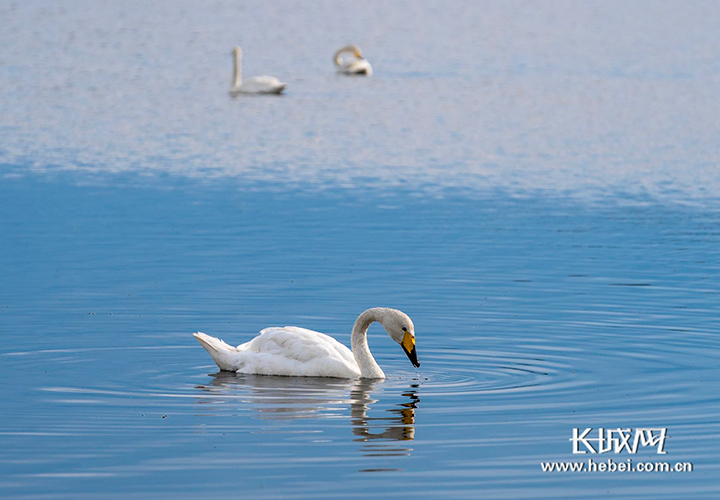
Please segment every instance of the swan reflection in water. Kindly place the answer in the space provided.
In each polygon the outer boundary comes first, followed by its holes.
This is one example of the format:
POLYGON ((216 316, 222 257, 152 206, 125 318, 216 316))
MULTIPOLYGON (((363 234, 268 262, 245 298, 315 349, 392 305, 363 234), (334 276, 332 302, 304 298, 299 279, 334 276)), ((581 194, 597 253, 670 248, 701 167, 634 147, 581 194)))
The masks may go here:
POLYGON ((383 397, 383 402, 375 396, 387 381, 365 379, 351 380, 327 378, 269 376, 261 375, 246 375, 223 371, 213 375, 209 384, 196 386, 206 393, 197 403, 210 406, 221 414, 219 405, 240 401, 247 403, 257 412, 257 418, 263 420, 332 419, 340 419, 346 416, 346 408, 350 407, 350 419, 354 441, 362 443, 360 451, 366 456, 408 456, 412 451, 407 442, 415 438, 415 411, 419 402, 417 382, 412 384, 404 390, 391 407, 383 410, 371 408, 378 403, 388 406, 388 397, 383 397))

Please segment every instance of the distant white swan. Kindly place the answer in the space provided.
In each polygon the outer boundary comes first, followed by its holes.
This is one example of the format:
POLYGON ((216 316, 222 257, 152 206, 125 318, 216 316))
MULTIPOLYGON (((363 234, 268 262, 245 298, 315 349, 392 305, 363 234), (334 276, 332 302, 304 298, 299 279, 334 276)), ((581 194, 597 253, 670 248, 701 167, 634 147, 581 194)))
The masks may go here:
POLYGON ((287 84, 280 82, 277 78, 268 76, 262 76, 249 78, 242 80, 242 51, 240 47, 236 47, 232 50, 234 66, 233 80, 230 92, 231 95, 236 95, 240 93, 263 94, 280 94, 285 88, 287 84))
POLYGON ((221 370, 232 371, 245 374, 350 378, 367 378, 384 379, 385 375, 370 352, 367 341, 367 332, 371 322, 381 322, 390 337, 401 346, 413 365, 419 367, 415 346, 414 326, 409 317, 399 310, 387 308, 371 308, 360 314, 354 325, 351 336, 352 351, 331 337, 319 332, 293 326, 265 328, 255 339, 233 348, 220 339, 198 332, 193 334, 210 355, 221 370))
POLYGON ((333 61, 337 68, 337 71, 343 74, 352 75, 372 75, 372 68, 369 62, 363 58, 362 54, 359 47, 355 45, 348 45, 338 50, 333 57, 333 61), (352 54, 353 58, 347 59, 342 59, 341 54, 348 53, 352 54))

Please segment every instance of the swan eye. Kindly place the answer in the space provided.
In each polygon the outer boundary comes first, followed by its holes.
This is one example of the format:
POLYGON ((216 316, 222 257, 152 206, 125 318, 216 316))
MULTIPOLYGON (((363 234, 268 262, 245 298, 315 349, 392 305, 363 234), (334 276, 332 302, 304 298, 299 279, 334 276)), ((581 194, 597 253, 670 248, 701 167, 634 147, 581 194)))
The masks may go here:
POLYGON ((407 332, 407 328, 406 327, 402 327, 402 331, 405 332, 407 332))

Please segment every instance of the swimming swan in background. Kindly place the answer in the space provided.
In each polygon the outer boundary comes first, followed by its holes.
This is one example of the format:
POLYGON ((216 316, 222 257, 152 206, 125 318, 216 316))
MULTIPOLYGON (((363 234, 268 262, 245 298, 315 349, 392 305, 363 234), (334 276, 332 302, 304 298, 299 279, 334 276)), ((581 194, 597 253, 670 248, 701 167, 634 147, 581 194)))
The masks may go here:
POLYGON ((349 75, 372 75, 372 68, 369 62, 363 58, 362 54, 359 47, 355 45, 348 45, 338 50, 333 57, 333 60, 338 72, 349 75), (344 53, 351 53, 354 57, 354 59, 345 60, 340 57, 344 53))
POLYGON ((414 326, 410 318, 399 310, 387 308, 371 308, 360 314, 354 325, 351 336, 352 351, 331 337, 319 332, 293 326, 265 328, 255 339, 233 348, 220 339, 198 332, 193 334, 213 359, 220 369, 245 374, 322 377, 384 379, 385 375, 370 352, 367 341, 367 332, 370 324, 377 321, 381 323, 390 337, 401 346, 414 366, 419 367, 415 346, 414 326))
POLYGON ((242 76, 242 67, 241 63, 242 55, 242 51, 240 47, 236 47, 232 50, 234 65, 233 81, 230 91, 230 95, 236 95, 240 93, 265 94, 280 94, 285 88, 287 84, 280 82, 276 77, 264 76, 248 78, 243 81, 242 76))

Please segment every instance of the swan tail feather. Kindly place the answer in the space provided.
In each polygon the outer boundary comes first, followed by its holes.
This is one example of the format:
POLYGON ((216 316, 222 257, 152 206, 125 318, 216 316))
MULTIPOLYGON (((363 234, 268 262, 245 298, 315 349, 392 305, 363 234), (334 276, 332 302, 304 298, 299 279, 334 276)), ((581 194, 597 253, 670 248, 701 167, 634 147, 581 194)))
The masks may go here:
POLYGON ((197 339, 200 344, 210 355, 219 368, 224 371, 235 371, 238 369, 239 361, 237 356, 239 352, 236 347, 231 346, 222 340, 211 336, 201 332, 197 332, 192 335, 197 339))

